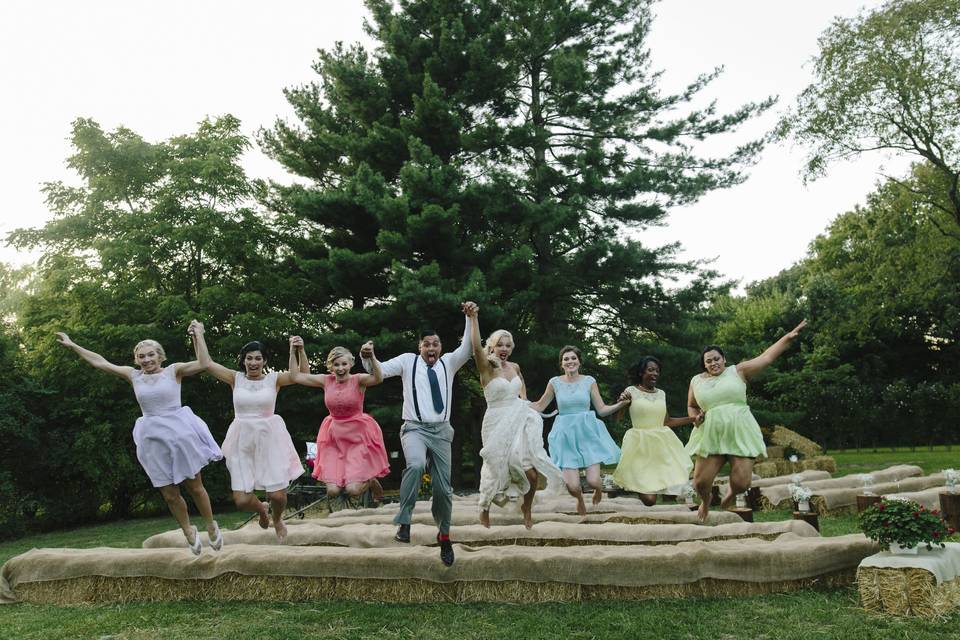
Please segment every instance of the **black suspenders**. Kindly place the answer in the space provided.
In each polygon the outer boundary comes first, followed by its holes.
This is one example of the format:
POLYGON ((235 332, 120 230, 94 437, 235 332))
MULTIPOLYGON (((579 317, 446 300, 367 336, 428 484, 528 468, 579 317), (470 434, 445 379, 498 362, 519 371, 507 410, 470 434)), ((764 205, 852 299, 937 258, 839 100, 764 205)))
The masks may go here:
MULTIPOLYGON (((419 422, 423 422, 419 406, 417 390, 415 382, 416 380, 416 368, 421 357, 415 354, 415 359, 411 374, 411 384, 415 413, 419 422)), ((439 361, 443 368, 445 381, 444 379, 445 388, 449 390, 450 388, 447 369, 444 361, 441 358, 439 361)), ((449 410, 449 396, 444 407, 443 421, 447 421, 449 410)))

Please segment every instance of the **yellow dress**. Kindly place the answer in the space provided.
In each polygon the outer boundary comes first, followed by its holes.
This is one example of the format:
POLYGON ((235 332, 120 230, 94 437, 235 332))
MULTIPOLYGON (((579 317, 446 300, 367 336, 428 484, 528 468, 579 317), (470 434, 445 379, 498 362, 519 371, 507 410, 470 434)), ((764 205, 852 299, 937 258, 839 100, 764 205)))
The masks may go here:
POLYGON ((630 409, 632 428, 625 434, 622 445, 622 455, 613 477, 616 484, 630 491, 642 493, 656 493, 687 483, 693 464, 682 443, 669 427, 663 426, 667 412, 665 394, 660 388, 654 393, 647 393, 632 385, 628 390, 632 398, 630 409))

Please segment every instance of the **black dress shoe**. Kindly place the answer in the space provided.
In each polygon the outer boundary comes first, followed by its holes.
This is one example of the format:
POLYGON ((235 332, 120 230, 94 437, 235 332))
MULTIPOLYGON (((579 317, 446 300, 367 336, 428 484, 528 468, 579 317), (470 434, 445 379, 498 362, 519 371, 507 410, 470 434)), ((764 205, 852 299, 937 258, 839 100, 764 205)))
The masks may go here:
POLYGON ((441 541, 439 533, 437 537, 440 548, 440 557, 443 564, 449 567, 454 563, 454 552, 451 541, 449 539, 441 541))
POLYGON ((406 543, 410 543, 410 524, 400 524, 397 531, 395 535, 395 540, 399 542, 406 543))

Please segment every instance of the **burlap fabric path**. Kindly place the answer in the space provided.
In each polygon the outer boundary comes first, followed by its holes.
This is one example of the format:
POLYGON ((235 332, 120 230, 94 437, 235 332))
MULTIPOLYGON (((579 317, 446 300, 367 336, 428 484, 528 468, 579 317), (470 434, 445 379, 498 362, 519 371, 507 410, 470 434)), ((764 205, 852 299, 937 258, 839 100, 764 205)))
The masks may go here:
MULTIPOLYGON (((814 491, 814 494, 820 494, 821 490, 838 489, 861 489, 863 485, 863 480, 860 474, 837 478, 801 482, 803 486, 814 491)), ((894 482, 907 478, 921 476, 923 472, 919 466, 911 465, 895 465, 884 469, 871 472, 875 484, 894 482)), ((776 485, 761 488, 761 504, 764 510, 788 507, 792 501, 790 496, 789 485, 776 485)))
MULTIPOLYGON (((842 513, 856 510, 856 497, 863 494, 863 488, 850 488, 815 490, 810 502, 812 509, 816 511, 821 515, 842 513)), ((895 493, 920 491, 943 485, 944 481, 942 474, 933 475, 916 478, 908 478, 895 482, 875 484, 872 488, 873 493, 877 495, 883 495, 895 493)))
POLYGON ((806 483, 825 480, 831 478, 830 472, 819 470, 807 470, 794 474, 789 474, 765 478, 756 479, 751 483, 751 487, 764 488, 780 485, 788 485, 792 483, 794 476, 799 476, 802 483, 806 483))
MULTIPOLYGON (((609 523, 599 526, 551 522, 543 522, 528 530, 521 525, 485 528, 480 525, 459 527, 451 533, 457 543, 472 547, 516 545, 531 546, 580 546, 584 545, 671 544, 683 541, 752 538, 771 540, 787 532, 802 537, 818 536, 817 531, 804 521, 788 520, 775 522, 753 523, 740 522, 715 526, 686 525, 609 523)), ((288 525, 287 544, 297 546, 334 546, 364 548, 401 547, 405 545, 394 540, 396 526, 384 524, 350 524, 338 527, 323 526, 314 520, 288 525)), ((229 546, 240 544, 255 545, 277 545, 277 539, 272 530, 264 530, 257 526, 248 526, 236 531, 223 531, 224 543, 229 546)), ((144 541, 143 548, 184 548, 184 536, 178 529, 153 536, 144 541)), ((414 525, 411 530, 411 545, 436 545, 436 527, 431 525, 414 525)))
POLYGON ((450 569, 440 563, 433 548, 422 546, 371 549, 315 547, 233 545, 216 554, 207 550, 197 559, 183 549, 37 549, 11 559, 0 570, 0 600, 61 604, 148 601, 205 600, 250 600, 269 601, 352 600, 398 602, 527 602, 626 599, 698 595, 744 595, 850 584, 859 561, 878 549, 861 534, 827 538, 798 536, 787 532, 771 542, 753 539, 712 542, 684 542, 674 545, 547 547, 506 546, 470 548, 456 543, 457 561, 450 569))
MULTIPOLYGON (((675 504, 661 504, 646 506, 637 498, 625 497, 603 498, 599 505, 593 506, 589 495, 584 498, 589 511, 600 511, 605 512, 626 510, 647 512, 682 511, 685 507, 675 504)), ((538 498, 533 505, 532 512, 537 513, 575 513, 576 505, 575 500, 569 496, 562 497, 538 498)), ((479 514, 478 498, 475 494, 470 496, 455 496, 453 503, 453 511, 472 511, 475 515, 479 514)), ((520 502, 509 502, 502 507, 494 504, 490 509, 490 513, 520 513, 520 502)), ((416 503, 414 513, 430 512, 430 500, 421 500, 416 503)), ((396 513, 399 509, 399 503, 390 503, 376 508, 377 511, 396 513)), ((349 517, 352 512, 357 514, 358 510, 344 510, 332 513, 327 517, 349 517)))
POLYGON ((946 486, 936 486, 936 487, 919 491, 893 493, 883 495, 889 499, 905 499, 913 501, 923 506, 929 510, 940 510, 940 494, 950 491, 946 486))

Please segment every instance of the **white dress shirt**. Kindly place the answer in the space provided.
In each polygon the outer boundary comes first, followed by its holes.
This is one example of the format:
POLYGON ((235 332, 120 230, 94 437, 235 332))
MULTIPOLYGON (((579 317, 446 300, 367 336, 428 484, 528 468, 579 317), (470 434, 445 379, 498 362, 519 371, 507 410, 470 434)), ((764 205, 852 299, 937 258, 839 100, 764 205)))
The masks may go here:
MULTIPOLYGON (((402 375, 403 394, 402 420, 432 423, 449 421, 451 412, 452 387, 455 373, 471 358, 472 350, 470 338, 472 326, 470 317, 466 317, 464 333, 461 344, 455 351, 442 354, 434 366, 440 386, 440 391, 444 406, 442 412, 437 412, 434 408, 427 371, 429 367, 418 353, 404 353, 380 364, 383 379, 402 375), (417 402, 413 401, 415 388, 417 402), (419 418, 416 410, 419 406, 419 418)), ((362 357, 362 365, 367 372, 371 371, 370 360, 362 357)))

